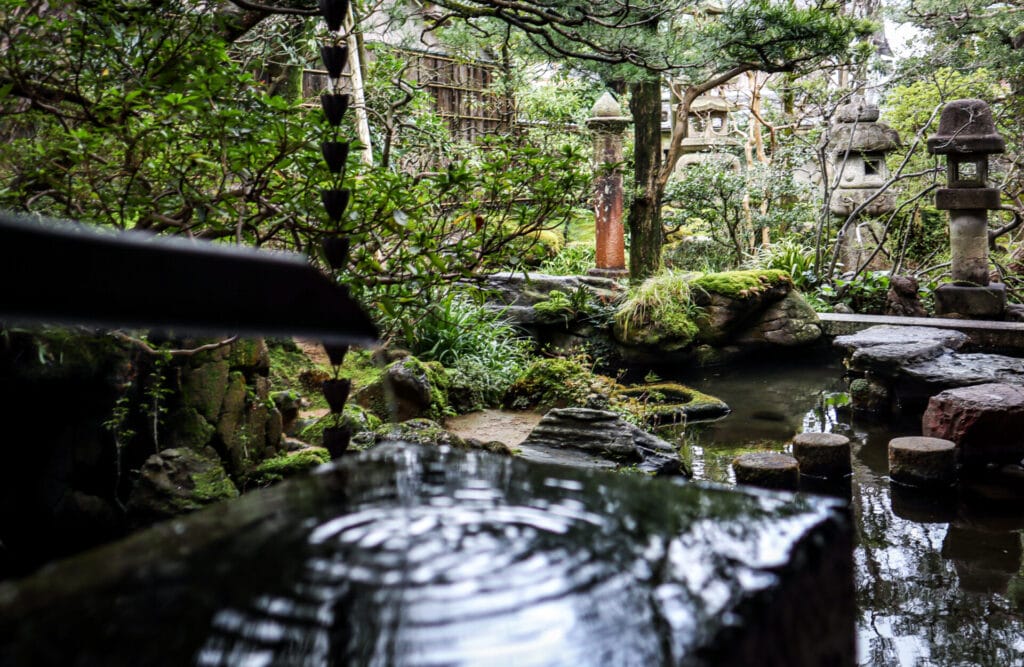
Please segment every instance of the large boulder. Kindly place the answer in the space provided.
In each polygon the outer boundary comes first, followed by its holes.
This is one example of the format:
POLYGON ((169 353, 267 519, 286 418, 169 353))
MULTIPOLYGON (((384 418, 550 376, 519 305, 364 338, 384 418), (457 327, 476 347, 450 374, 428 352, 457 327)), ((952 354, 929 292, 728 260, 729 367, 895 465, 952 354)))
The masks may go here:
POLYGON ((782 271, 759 270, 703 274, 689 273, 666 273, 653 277, 634 290, 616 311, 614 333, 624 358, 654 362, 665 361, 665 355, 692 360, 701 365, 715 363, 756 350, 773 347, 795 347, 812 343, 821 337, 821 329, 817 315, 801 295, 794 291, 791 277, 782 271))
POLYGON ((691 476, 690 472, 671 444, 644 431, 625 421, 615 412, 582 408, 566 408, 550 410, 519 447, 521 457, 529 460, 581 467, 614 468, 635 466, 640 472, 691 476))
POLYGON ((931 398, 922 420, 922 431, 925 436, 950 440, 960 447, 962 462, 971 465, 994 463, 1019 463, 1024 457, 1024 387, 1018 385, 991 383, 958 388, 944 391, 931 398))
POLYGON ((768 306, 750 326, 736 337, 734 343, 743 346, 765 346, 774 345, 784 347, 795 347, 809 344, 819 339, 822 334, 822 330, 817 314, 798 291, 790 291, 784 298, 768 306))

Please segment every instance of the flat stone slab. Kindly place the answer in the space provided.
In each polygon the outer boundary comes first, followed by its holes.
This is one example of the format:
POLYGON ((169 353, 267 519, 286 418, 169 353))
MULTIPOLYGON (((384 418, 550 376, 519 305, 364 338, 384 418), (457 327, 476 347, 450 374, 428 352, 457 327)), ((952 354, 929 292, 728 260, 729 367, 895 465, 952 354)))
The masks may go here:
POLYGON ((942 392, 931 398, 922 420, 923 435, 954 441, 960 446, 963 463, 973 465, 992 463, 1019 463, 1024 456, 1024 387, 1010 384, 990 383, 952 389, 942 392))
POLYGON ((929 327, 880 325, 868 328, 853 334, 836 337, 833 342, 834 345, 850 352, 865 348, 886 345, 901 345, 926 342, 933 344, 937 344, 955 351, 968 341, 968 335, 954 330, 929 327))
MULTIPOLYGON (((1024 350, 1024 321, 997 321, 874 315, 831 313, 819 313, 819 320, 826 335, 833 336, 851 335, 869 328, 881 325, 900 326, 916 326, 926 328, 935 328, 959 331, 967 335, 971 344, 984 347, 1024 350)), ((1014 309, 1011 304, 1007 311, 1014 309)))
POLYGON ((261 664, 416 665, 855 665, 852 529, 848 512, 838 500, 696 483, 677 484, 647 477, 531 464, 505 456, 390 443, 321 468, 315 473, 154 527, 115 544, 54 565, 28 579, 0 584, 0 664, 38 667, 261 664))
POLYGON ((855 350, 850 358, 850 368, 857 371, 869 371, 879 375, 889 376, 897 374, 901 367, 932 360, 949 353, 950 349, 941 341, 927 340, 913 342, 895 343, 860 347, 855 350))
POLYGON ((919 383, 934 387, 936 391, 943 389, 995 382, 1013 384, 1024 384, 1024 360, 1008 356, 982 353, 958 353, 944 355, 930 360, 904 366, 900 370, 900 375, 919 383))

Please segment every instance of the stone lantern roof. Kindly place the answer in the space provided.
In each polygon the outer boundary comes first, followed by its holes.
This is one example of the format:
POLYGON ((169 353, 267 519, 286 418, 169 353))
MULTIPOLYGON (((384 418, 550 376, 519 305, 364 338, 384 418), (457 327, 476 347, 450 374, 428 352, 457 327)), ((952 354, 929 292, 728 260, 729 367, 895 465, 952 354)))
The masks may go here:
POLYGON ((1005 149, 1005 139, 997 132, 989 104, 979 99, 962 99, 947 103, 941 113, 938 132, 927 139, 928 151, 933 154, 984 154, 1003 153, 1005 149))
POLYGON ((595 103, 591 109, 591 117, 587 119, 587 126, 595 131, 621 132, 627 124, 632 123, 632 117, 624 114, 619 103, 611 93, 606 91, 595 103))
POLYGON ((829 143, 831 152, 835 154, 844 153, 848 150, 852 153, 885 153, 899 147, 901 143, 898 133, 886 124, 878 121, 879 111, 876 106, 867 104, 860 99, 838 108, 829 143))

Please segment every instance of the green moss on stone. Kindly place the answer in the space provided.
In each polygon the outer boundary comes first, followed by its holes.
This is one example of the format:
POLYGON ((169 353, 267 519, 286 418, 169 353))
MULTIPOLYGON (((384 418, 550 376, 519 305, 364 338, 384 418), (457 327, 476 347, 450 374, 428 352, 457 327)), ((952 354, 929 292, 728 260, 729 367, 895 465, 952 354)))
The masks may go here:
POLYGON ((181 381, 182 399, 185 405, 195 409, 205 418, 212 423, 218 421, 228 384, 229 366, 227 360, 220 360, 201 365, 196 367, 183 369, 181 381))
POLYGON ((239 493, 237 489, 222 467, 216 466, 194 473, 190 476, 193 486, 191 497, 200 506, 226 499, 238 497, 239 493))
POLYGON ((651 424, 679 423, 704 419, 715 419, 723 416, 729 412, 729 407, 719 399, 678 383, 664 382, 628 387, 619 391, 615 398, 625 397, 634 400, 633 411, 645 422, 651 424))
POLYGON ((250 339, 240 338, 231 344, 228 360, 231 368, 253 369, 266 368, 269 362, 269 352, 265 341, 261 338, 250 339))
POLYGON ((251 486, 264 486, 276 482, 293 475, 310 470, 330 461, 330 453, 322 447, 311 447, 287 453, 263 461, 247 476, 247 483, 251 486))
POLYGON ((586 404, 588 395, 592 394, 594 375, 578 358, 538 358, 526 370, 511 386, 506 394, 505 405, 518 409, 538 407, 545 408, 581 406, 586 404))
POLYGON ((165 421, 168 429, 167 440, 170 447, 201 450, 209 443, 216 430, 195 408, 185 407, 176 411, 165 421))
POLYGON ((712 293, 733 298, 742 298, 758 294, 775 287, 786 286, 792 286, 792 277, 785 271, 770 269, 762 270, 732 271, 706 274, 691 280, 691 286, 712 293))

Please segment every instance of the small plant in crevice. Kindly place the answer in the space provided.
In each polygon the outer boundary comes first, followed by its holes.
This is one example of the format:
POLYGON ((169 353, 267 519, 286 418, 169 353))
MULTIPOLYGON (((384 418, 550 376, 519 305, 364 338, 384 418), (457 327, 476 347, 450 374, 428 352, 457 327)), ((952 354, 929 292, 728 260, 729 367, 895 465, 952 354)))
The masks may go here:
POLYGON ((160 452, 159 437, 159 431, 162 421, 162 417, 168 412, 167 399, 173 392, 167 383, 167 370, 170 364, 172 357, 170 353, 164 352, 152 356, 153 365, 146 377, 144 388, 144 394, 147 405, 147 415, 155 452, 160 452))

